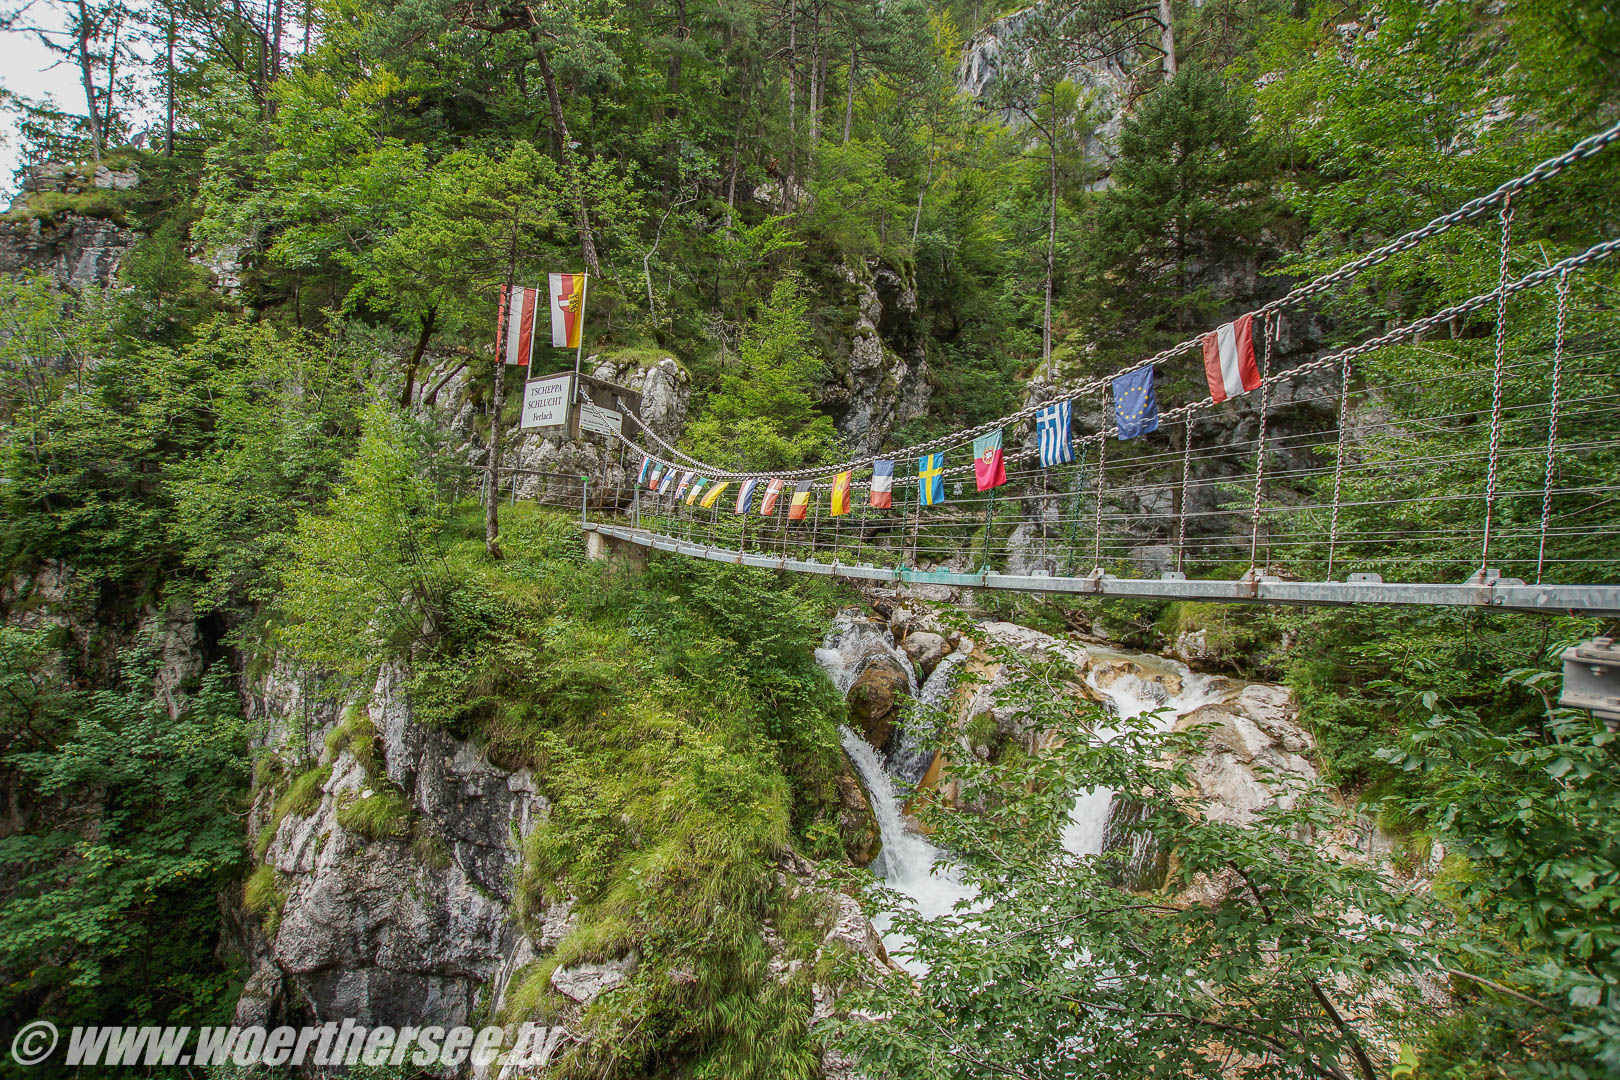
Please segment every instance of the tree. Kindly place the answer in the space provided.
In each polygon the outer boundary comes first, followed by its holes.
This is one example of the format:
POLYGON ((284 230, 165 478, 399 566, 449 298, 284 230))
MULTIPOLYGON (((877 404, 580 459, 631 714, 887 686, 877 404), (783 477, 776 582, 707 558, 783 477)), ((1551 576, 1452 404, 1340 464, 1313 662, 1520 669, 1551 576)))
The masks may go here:
POLYGON ((1235 267, 1254 266, 1262 252, 1261 235, 1275 213, 1268 185, 1271 174, 1265 148, 1250 135, 1250 102, 1223 84, 1219 76, 1196 65, 1187 65, 1169 82, 1152 94, 1121 128, 1112 186, 1099 197, 1085 252, 1093 282, 1084 299, 1095 312, 1089 329, 1111 340, 1106 362, 1120 355, 1135 359, 1213 322, 1236 306, 1228 288, 1217 293, 1215 285, 1235 267))
POLYGON ((685 442, 691 453, 711 463, 741 467, 788 468, 828 459, 836 450, 836 435, 831 419, 816 410, 812 387, 824 361, 811 344, 802 282, 790 274, 778 281, 761 313, 745 328, 736 364, 722 372, 718 387, 709 395, 688 430, 685 442))
POLYGON ((1436 974, 1434 958, 1419 947, 1428 906, 1371 864, 1340 861, 1325 841, 1350 823, 1328 791, 1279 785, 1276 800, 1243 825, 1214 820, 1189 799, 1186 759, 1205 739, 1199 731, 1155 732, 1152 718, 1110 718, 1075 695, 1071 666, 989 643, 992 662, 1000 666, 992 708, 1012 729, 1050 734, 1038 756, 1007 754, 988 762, 953 754, 951 767, 958 809, 930 800, 924 815, 938 842, 961 858, 963 875, 978 891, 957 913, 932 920, 902 913, 894 928, 916 941, 911 954, 928 969, 918 981, 901 974, 873 980, 839 1005, 885 1018, 839 1023, 838 1046, 857 1049, 863 1074, 874 1077, 936 1078, 997 1075, 1032 1079, 1086 1074, 1125 1077, 1223 1077, 1231 1060, 1274 1074, 1338 1080, 1378 1080, 1390 1066, 1384 1047, 1416 1026, 1417 979, 1436 974), (1076 791, 1101 786, 1140 811, 1121 847, 1099 856, 1071 856, 1058 843, 1076 791), (1161 886, 1128 880, 1129 854, 1146 843, 1168 869, 1161 886))

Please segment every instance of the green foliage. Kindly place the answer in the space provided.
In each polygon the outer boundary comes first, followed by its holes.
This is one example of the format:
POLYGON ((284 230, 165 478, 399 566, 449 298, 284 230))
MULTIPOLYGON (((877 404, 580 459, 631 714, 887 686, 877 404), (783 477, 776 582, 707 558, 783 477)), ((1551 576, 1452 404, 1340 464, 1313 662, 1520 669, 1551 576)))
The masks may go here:
POLYGON ((840 1004, 887 1014, 890 1022, 845 1021, 834 1030, 839 1047, 857 1049, 866 1076, 951 1077, 969 1060, 979 1069, 1035 1077, 1072 1075, 1071 1047, 1085 1046, 1087 1066, 1101 1075, 1221 1077, 1228 1055, 1238 1054, 1282 1072, 1353 1075, 1388 1066, 1386 1041, 1413 1029, 1417 977, 1434 975, 1435 961, 1416 947, 1428 909, 1422 897, 1368 864, 1347 864, 1322 848, 1319 838, 1349 827, 1348 815, 1325 791, 1277 780, 1276 800, 1242 825, 1211 819, 1186 797, 1186 757, 1202 744, 1201 732, 1156 732, 1151 718, 1109 718, 1071 692, 1072 668, 991 644, 1006 681, 992 693, 996 709, 1018 726, 1051 732, 1062 740, 1036 757, 952 763, 962 810, 933 804, 924 812, 938 839, 962 859, 964 875, 979 891, 970 909, 930 921, 902 912, 894 925, 916 941, 912 954, 929 968, 924 977, 874 979, 840 1004), (1170 875, 1161 889, 1133 893, 1114 884, 1134 844, 1132 838, 1101 856, 1072 857, 1058 844, 1075 791, 1108 786, 1143 812, 1129 832, 1145 834, 1168 858, 1170 875), (1098 740, 1103 724, 1118 734, 1098 740))
POLYGON ((260 864, 249 877, 243 886, 242 901, 245 909, 259 917, 266 936, 273 938, 276 933, 287 898, 286 892, 274 867, 260 864))
POLYGON ((336 809, 336 818, 339 825, 371 841, 403 837, 409 833, 411 822, 411 807, 401 792, 389 783, 376 788, 368 787, 356 792, 345 792, 339 797, 336 809))
POLYGON ((300 657, 350 677, 359 677, 387 659, 407 653, 432 627, 441 610, 450 573, 445 528, 448 512, 424 462, 424 451, 407 420, 388 407, 374 402, 363 413, 361 438, 354 457, 344 465, 342 481, 324 514, 303 513, 291 541, 279 604, 286 618, 278 637, 300 657))
POLYGON ((328 764, 310 769, 298 775, 276 802, 274 809, 274 819, 278 821, 287 816, 309 816, 318 808, 324 787, 331 777, 332 767, 328 764))
POLYGON ((710 393, 687 431, 685 440, 697 457, 720 464, 750 465, 755 468, 787 468, 831 458, 836 450, 836 436, 831 420, 814 409, 813 385, 823 363, 810 343, 802 283, 789 275, 774 285, 769 303, 759 317, 746 328, 735 364, 723 367, 718 387, 710 393))
POLYGON ((237 798, 246 777, 245 731, 227 671, 210 668, 173 717, 155 683, 157 652, 149 642, 126 650, 119 685, 89 693, 51 689, 62 684, 51 665, 68 661, 40 643, 40 635, 7 630, 2 643, 10 693, 0 705, 9 751, 4 762, 18 793, 43 812, 0 841, 0 859, 12 884, 0 916, 0 968, 6 975, 0 1005, 11 1015, 50 1015, 60 1023, 193 1022, 228 1012, 226 973, 214 953, 218 895, 243 864, 237 798))

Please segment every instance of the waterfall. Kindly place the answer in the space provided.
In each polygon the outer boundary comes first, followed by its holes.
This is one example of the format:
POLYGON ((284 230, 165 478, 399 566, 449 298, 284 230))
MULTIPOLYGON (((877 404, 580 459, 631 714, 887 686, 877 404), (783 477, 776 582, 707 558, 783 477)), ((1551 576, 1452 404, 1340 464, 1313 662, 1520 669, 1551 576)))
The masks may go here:
MULTIPOLYGON (((934 759, 934 749, 904 720, 896 729, 886 769, 890 775, 914 787, 922 781, 934 759)), ((936 709, 945 703, 951 691, 951 671, 970 655, 971 649, 964 645, 941 660, 925 681, 916 696, 917 703, 925 709, 936 709)))
MULTIPOLYGON (((1157 730, 1168 730, 1180 717, 1223 696, 1228 691, 1224 680, 1195 673, 1179 662, 1153 655, 1121 652, 1104 648, 1084 647, 1091 662, 1085 676, 1087 685, 1104 701, 1111 715, 1131 719, 1161 708, 1166 710, 1157 719, 1157 730), (1177 679, 1180 689, 1173 694, 1165 683, 1151 677, 1156 674, 1177 679), (1146 673, 1146 678, 1132 670, 1119 671, 1108 662, 1116 661, 1146 673), (1107 671, 1116 675, 1106 686, 1100 678, 1107 671)), ((1114 807, 1114 792, 1106 787, 1082 790, 1076 796, 1062 842, 1065 849, 1077 855, 1100 855, 1107 847, 1110 820, 1114 807)), ((1139 836, 1133 839, 1133 860, 1140 861, 1147 853, 1147 839, 1139 836)), ((1097 737, 1103 741, 1115 737, 1117 729, 1105 727, 1098 730, 1097 737)))
MULTIPOLYGON (((975 896, 974 890, 962 883, 944 853, 910 828, 880 754, 855 732, 846 726, 841 728, 843 746, 865 789, 882 838, 881 852, 871 869, 885 884, 905 895, 916 912, 930 919, 951 911, 957 901, 975 896)), ((882 912, 872 921, 892 957, 906 969, 921 974, 922 967, 906 955, 911 942, 905 936, 891 932, 893 912, 882 912)))

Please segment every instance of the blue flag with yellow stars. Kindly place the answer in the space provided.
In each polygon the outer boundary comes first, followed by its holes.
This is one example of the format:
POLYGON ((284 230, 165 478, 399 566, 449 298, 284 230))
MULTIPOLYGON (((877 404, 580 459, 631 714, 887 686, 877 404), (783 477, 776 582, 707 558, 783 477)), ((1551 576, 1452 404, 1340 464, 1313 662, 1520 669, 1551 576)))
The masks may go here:
POLYGON ((1118 436, 1122 441, 1158 430, 1158 412, 1154 388, 1154 367, 1149 365, 1135 371, 1116 377, 1112 382, 1112 387, 1118 436))

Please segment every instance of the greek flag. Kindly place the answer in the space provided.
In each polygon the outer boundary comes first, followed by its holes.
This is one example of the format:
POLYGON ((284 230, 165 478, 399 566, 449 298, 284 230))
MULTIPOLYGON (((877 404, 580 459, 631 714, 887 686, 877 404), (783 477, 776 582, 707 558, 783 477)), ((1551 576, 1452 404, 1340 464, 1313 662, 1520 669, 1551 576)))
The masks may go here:
POLYGON ((1070 440, 1071 402, 1063 401, 1041 408, 1036 415, 1036 427, 1039 444, 1039 466, 1046 467, 1072 462, 1074 457, 1070 440))

